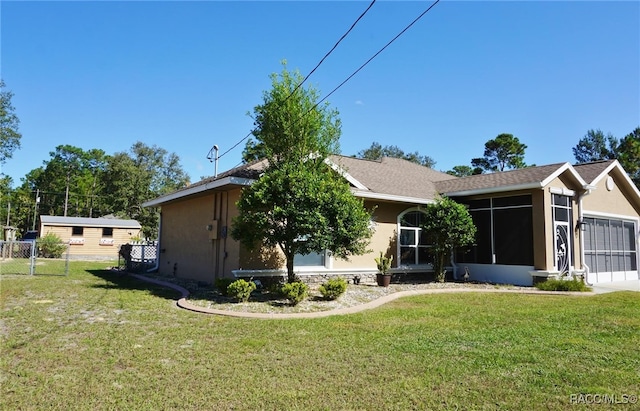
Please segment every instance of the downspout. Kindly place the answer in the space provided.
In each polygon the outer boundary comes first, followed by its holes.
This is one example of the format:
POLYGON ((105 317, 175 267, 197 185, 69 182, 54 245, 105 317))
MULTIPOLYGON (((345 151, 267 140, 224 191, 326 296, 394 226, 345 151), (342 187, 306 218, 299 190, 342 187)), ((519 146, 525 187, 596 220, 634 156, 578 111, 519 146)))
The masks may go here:
POLYGON ((162 212, 160 212, 158 220, 158 237, 156 243, 156 258, 155 265, 151 268, 146 271, 148 273, 152 272, 157 271, 159 267, 160 251, 160 240, 161 236, 162 220, 162 212))
MULTIPOLYGON (((590 270, 589 266, 585 262, 584 239, 584 233, 582 230, 582 224, 580 224, 579 228, 580 246, 580 250, 581 268, 585 271, 585 275, 584 280, 587 285, 591 286, 592 284, 589 280, 589 276, 590 270)), ((593 187, 588 185, 587 185, 582 193, 578 197, 578 222, 584 224, 583 207, 582 201, 584 197, 592 193, 593 187)))

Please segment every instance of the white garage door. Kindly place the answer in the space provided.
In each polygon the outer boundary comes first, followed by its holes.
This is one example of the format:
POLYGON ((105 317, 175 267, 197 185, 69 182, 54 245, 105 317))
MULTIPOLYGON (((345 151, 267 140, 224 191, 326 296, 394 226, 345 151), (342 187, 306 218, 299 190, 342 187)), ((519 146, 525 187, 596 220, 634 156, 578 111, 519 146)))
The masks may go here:
POLYGON ((587 227, 584 233, 585 261, 592 273, 589 278, 591 282, 606 282, 638 279, 637 227, 635 222, 612 218, 584 218, 587 227))

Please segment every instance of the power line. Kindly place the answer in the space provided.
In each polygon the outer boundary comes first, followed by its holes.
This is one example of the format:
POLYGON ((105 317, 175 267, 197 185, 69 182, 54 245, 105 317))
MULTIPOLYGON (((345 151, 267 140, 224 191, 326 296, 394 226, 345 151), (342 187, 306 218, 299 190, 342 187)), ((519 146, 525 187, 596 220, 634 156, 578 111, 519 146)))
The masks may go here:
POLYGON ((285 100, 285 102, 297 91, 316 70, 324 61, 337 47, 340 43, 351 31, 356 25, 372 7, 377 0, 373 0, 367 8, 356 20, 349 29, 336 43, 333 47, 320 61, 303 80, 300 84, 298 84, 285 100))
POLYGON ((308 111, 305 115, 309 112, 315 109, 320 104, 323 102, 353 77, 368 64, 381 53, 390 45, 402 35, 419 20, 437 4, 441 0, 435 0, 432 4, 415 19, 400 32, 384 46, 363 64, 348 77, 335 88, 308 111))
MULTIPOLYGON (((317 102, 317 103, 301 116, 301 119, 315 109, 345 84, 395 41, 401 36, 418 21, 431 10, 434 6, 440 2, 440 0, 436 0, 417 17, 373 55, 357 69, 323 98, 317 102)), ((228 150, 223 153, 223 155, 232 150, 245 140, 250 137, 254 130, 253 130, 247 134, 247 135, 228 150)), ((372 2, 365 12, 366 13, 373 4, 372 2)), ((290 94, 287 99, 292 95, 290 94)), ((296 87, 295 91, 299 87, 296 87)), ((361 15, 358 20, 362 17, 361 15)), ((222 155, 218 157, 219 159, 222 155)))
MULTIPOLYGON (((373 0, 369 5, 359 17, 355 21, 351 26, 340 38, 330 50, 325 55, 319 62, 307 75, 294 89, 285 99, 283 103, 287 101, 306 81, 319 67, 325 60, 337 47, 342 41, 353 29, 357 24, 372 7, 377 0, 373 0)), ((219 159, 229 152, 236 148, 240 144, 252 135, 254 130, 252 130, 243 138, 235 144, 230 148, 217 157, 219 159)))

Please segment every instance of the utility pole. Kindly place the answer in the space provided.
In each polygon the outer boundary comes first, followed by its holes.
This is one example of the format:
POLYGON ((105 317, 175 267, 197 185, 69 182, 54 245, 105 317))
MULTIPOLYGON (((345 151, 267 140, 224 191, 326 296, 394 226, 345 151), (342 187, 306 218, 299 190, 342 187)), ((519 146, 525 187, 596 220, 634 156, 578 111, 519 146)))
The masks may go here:
POLYGON ((39 193, 39 189, 37 189, 36 194, 34 207, 33 222, 32 227, 32 231, 35 231, 36 220, 37 216, 37 211, 40 200, 39 193))
POLYGON ((209 152, 206 158, 215 163, 214 170, 214 178, 217 178, 218 172, 218 163, 219 155, 218 157, 219 147, 216 145, 214 145, 209 152))

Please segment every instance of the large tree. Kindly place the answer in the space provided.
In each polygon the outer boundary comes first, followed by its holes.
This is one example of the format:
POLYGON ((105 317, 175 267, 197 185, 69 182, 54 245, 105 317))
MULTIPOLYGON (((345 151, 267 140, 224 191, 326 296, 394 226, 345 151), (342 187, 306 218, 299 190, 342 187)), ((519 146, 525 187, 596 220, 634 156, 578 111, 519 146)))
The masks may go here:
POLYGON ((5 89, 5 85, 4 81, 0 79, 0 165, 5 163, 7 159, 10 159, 16 149, 20 148, 21 133, 18 131, 19 127, 19 119, 15 113, 15 109, 10 101, 14 94, 10 91, 5 89))
POLYGON ((482 169, 477 167, 473 167, 465 165, 457 165, 450 170, 445 173, 458 177, 465 177, 477 174, 482 174, 482 169))
POLYGON ((606 135, 600 130, 595 130, 591 129, 581 138, 576 146, 572 150, 577 163, 584 163, 615 158, 615 149, 617 144, 617 140, 610 132, 606 135))
POLYGON ((31 171, 23 180, 28 189, 41 194, 40 213, 54 215, 93 216, 93 209, 100 209, 99 179, 105 164, 105 155, 102 150, 92 149, 87 151, 71 145, 59 145, 50 154, 51 158, 43 163, 43 167, 31 171))
POLYGON ((640 127, 637 127, 618 142, 615 147, 616 158, 618 159, 622 166, 629 175, 639 190, 640 188, 640 127))
POLYGON ((189 182, 189 178, 180 165, 178 156, 154 145, 149 146, 141 142, 136 142, 131 148, 129 152, 120 152, 108 157, 103 181, 106 200, 113 213, 120 217, 136 219, 142 226, 144 235, 152 238, 157 235, 158 212, 156 210, 142 207, 144 201, 166 194, 186 186, 189 182))
POLYGON ((431 157, 424 155, 420 155, 417 151, 410 153, 406 153, 396 145, 389 145, 383 146, 377 142, 373 142, 370 147, 357 153, 357 158, 372 160, 379 160, 383 157, 391 157, 404 159, 430 168, 434 167, 436 163, 431 157))
POLYGON ((437 279, 441 282, 445 280, 445 271, 446 263, 456 248, 467 246, 475 240, 475 235, 477 230, 469 213, 465 206, 456 202, 448 197, 444 197, 439 199, 434 203, 427 206, 425 211, 426 217, 422 228, 426 234, 431 246, 429 250, 434 257, 434 269, 437 279))
POLYGON ((519 141, 519 139, 511 134, 504 133, 499 135, 494 139, 490 140, 485 143, 484 157, 471 159, 472 166, 482 169, 489 172, 502 171, 506 169, 516 169, 526 167, 524 160, 524 156, 527 146, 519 141))
POLYGON ((610 133, 605 134, 600 130, 589 130, 572 150, 577 164, 604 160, 617 159, 639 189, 640 189, 640 127, 636 127, 634 130, 621 139, 618 139, 610 133))
POLYGON ((279 247, 286 259, 288 282, 295 282, 294 255, 330 250, 335 256, 344 258, 365 252, 368 241, 372 233, 369 227, 370 213, 364 208, 363 201, 353 196, 348 185, 325 161, 327 156, 337 151, 340 132, 340 123, 337 110, 329 108, 328 103, 317 105, 319 93, 312 87, 298 87, 302 80, 300 73, 287 71, 286 64, 281 73, 271 75, 272 89, 263 93, 263 102, 253 109, 256 142, 251 147, 258 147, 262 157, 267 160, 268 165, 258 180, 243 190, 238 205, 239 215, 234 219, 231 232, 232 237, 251 250, 260 247, 279 247))

